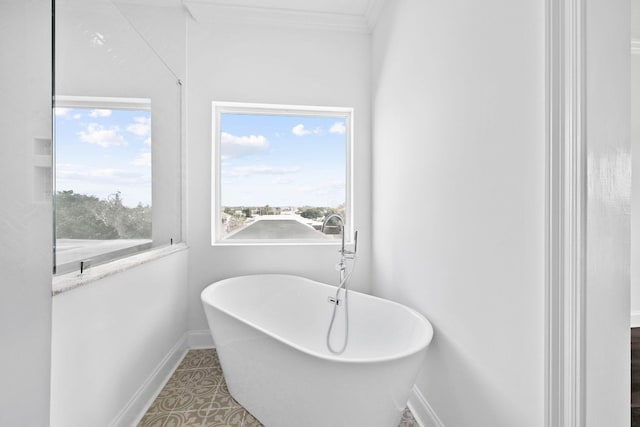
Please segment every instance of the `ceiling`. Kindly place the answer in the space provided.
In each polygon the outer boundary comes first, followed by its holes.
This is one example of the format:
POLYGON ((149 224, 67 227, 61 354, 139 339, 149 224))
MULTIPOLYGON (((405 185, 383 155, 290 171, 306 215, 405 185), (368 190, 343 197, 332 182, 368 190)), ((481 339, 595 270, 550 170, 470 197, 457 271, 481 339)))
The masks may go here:
POLYGON ((299 0, 195 0, 201 3, 223 6, 244 7, 285 11, 292 11, 312 13, 320 13, 356 15, 365 16, 373 0, 321 0, 317 1, 299 0))
POLYGON ((318 0, 314 1, 304 0, 181 0, 185 6, 197 21, 235 22, 239 20, 251 23, 264 22, 282 25, 290 25, 347 31, 368 32, 373 28, 384 0, 318 0))

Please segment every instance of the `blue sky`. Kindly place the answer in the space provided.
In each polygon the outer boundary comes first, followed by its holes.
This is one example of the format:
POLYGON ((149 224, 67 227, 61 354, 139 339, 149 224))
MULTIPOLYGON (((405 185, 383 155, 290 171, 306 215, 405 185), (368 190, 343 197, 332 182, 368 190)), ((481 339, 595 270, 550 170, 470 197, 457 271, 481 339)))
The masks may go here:
POLYGON ((55 108, 56 183, 56 191, 71 190, 77 193, 92 195, 104 199, 120 190, 125 205, 131 206, 151 204, 151 113, 147 111, 76 108, 55 108))
POLYGON ((317 117, 223 113, 220 126, 221 138, 221 206, 289 206, 298 207, 303 205, 336 207, 345 203, 346 161, 346 119, 333 117, 317 117))

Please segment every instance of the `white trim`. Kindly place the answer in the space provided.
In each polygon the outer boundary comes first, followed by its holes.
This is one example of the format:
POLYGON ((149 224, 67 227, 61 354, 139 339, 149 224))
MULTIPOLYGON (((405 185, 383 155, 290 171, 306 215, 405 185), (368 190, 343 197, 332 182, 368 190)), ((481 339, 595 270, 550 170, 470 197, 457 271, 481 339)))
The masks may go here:
POLYGON ((640 40, 636 39, 631 41, 631 53, 633 54, 640 55, 640 40))
POLYGON ((178 366, 188 350, 202 348, 214 348, 213 342, 209 329, 205 330, 194 330, 185 332, 167 354, 109 425, 109 427, 121 427, 137 425, 143 417, 148 409, 178 366))
POLYGON ((190 349, 211 348, 215 348, 215 347, 211 333, 209 329, 203 330, 196 330, 186 331, 188 348, 190 349))
POLYGON ((151 100, 147 98, 134 98, 112 97, 69 96, 60 95, 54 95, 54 108, 88 108, 111 109, 141 110, 148 111, 151 109, 151 100))
POLYGON ((344 227, 345 243, 353 244, 353 234, 356 229, 354 210, 354 196, 353 192, 354 176, 354 109, 349 107, 308 106, 252 103, 229 102, 213 101, 212 106, 212 133, 211 137, 212 149, 211 187, 213 191, 211 202, 211 244, 239 246, 250 245, 334 245, 339 243, 338 239, 327 242, 320 239, 292 240, 271 240, 265 239, 246 241, 226 241, 220 237, 219 226, 222 222, 220 209, 221 203, 220 197, 221 191, 221 171, 219 166, 222 162, 220 150, 220 123, 222 114, 231 113, 265 115, 328 117, 340 118, 345 120, 347 131, 346 151, 345 202, 345 210, 346 214, 344 227))
POLYGON ((426 399, 420 391, 417 386, 414 385, 408 401, 408 406, 420 427, 444 427, 444 425, 426 399))
POLYGON ((182 7, 182 0, 118 0, 118 3, 122 4, 126 4, 141 5, 153 7, 182 7))
POLYGON ((93 267, 82 273, 76 271, 62 275, 54 276, 52 282, 52 295, 54 296, 88 284, 141 265, 188 249, 187 243, 178 243, 176 244, 159 247, 143 252, 131 255, 102 264, 93 267))
POLYGON ((187 334, 183 334, 180 338, 163 359, 156 367, 146 380, 134 394, 109 425, 111 427, 121 427, 137 425, 179 364, 188 349, 187 340, 187 334))
POLYGON ((633 311, 635 312, 631 312, 630 319, 630 327, 633 328, 640 327, 640 311, 633 311))
POLYGON ((264 25, 302 29, 313 29, 335 31, 363 33, 369 33, 369 28, 366 17, 362 15, 288 9, 278 9, 263 7, 247 6, 206 2, 190 0, 184 0, 183 3, 193 18, 198 22, 204 22, 216 24, 231 24, 264 25))
POLYGON ((578 427, 584 425, 585 403, 584 371, 585 363, 585 308, 586 224, 586 151, 584 109, 585 96, 584 79, 585 9, 584 0, 547 0, 547 179, 546 322, 545 367, 545 426, 550 427, 578 427))

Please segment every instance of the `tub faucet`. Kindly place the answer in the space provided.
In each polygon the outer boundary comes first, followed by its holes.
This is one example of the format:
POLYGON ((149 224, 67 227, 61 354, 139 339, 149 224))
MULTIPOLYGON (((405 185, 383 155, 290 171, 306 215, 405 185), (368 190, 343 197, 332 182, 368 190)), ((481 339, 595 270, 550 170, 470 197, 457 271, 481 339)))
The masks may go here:
POLYGON ((356 230, 354 233, 354 247, 353 251, 345 250, 345 236, 344 221, 342 217, 338 214, 334 213, 326 217, 321 227, 321 232, 324 233, 325 228, 329 221, 334 218, 338 220, 340 229, 340 232, 342 236, 341 243, 341 248, 339 253, 347 258, 352 259, 356 253, 357 249, 357 243, 358 233, 356 230))
POLYGON ((344 225, 344 221, 342 217, 338 214, 334 213, 326 217, 321 227, 321 232, 324 233, 325 228, 328 223, 331 219, 337 219, 340 227, 340 231, 342 238, 341 243, 341 247, 340 251, 341 255, 345 255, 345 246, 344 225))
POLYGON ((342 217, 338 214, 334 213, 326 217, 323 223, 320 231, 324 233, 324 229, 330 220, 335 218, 339 224, 341 236, 341 248, 338 252, 341 254, 341 258, 337 268, 340 272, 340 280, 341 284, 344 280, 346 267, 345 259, 354 259, 356 254, 357 246, 357 241, 358 233, 359 232, 355 231, 354 236, 354 250, 350 251, 345 249, 345 232, 344 221, 342 217))
POLYGON ((336 267, 340 275, 340 281, 334 297, 330 296, 328 300, 333 306, 333 310, 331 320, 327 331, 326 340, 327 347, 330 352, 336 354, 342 354, 347 347, 349 331, 348 306, 348 283, 353 273, 353 268, 355 264, 357 249, 357 242, 358 232, 354 231, 354 248, 352 252, 345 249, 345 227, 344 220, 339 214, 331 214, 326 217, 323 223, 320 231, 323 232, 327 224, 330 220, 335 218, 339 224, 342 236, 340 254, 340 261, 336 267), (338 349, 333 347, 331 341, 331 336, 337 311, 339 305, 344 305, 344 340, 342 346, 338 349), (350 272, 347 274, 346 262, 347 258, 353 260, 353 265, 350 272), (342 289, 344 292, 342 301, 339 296, 342 289))

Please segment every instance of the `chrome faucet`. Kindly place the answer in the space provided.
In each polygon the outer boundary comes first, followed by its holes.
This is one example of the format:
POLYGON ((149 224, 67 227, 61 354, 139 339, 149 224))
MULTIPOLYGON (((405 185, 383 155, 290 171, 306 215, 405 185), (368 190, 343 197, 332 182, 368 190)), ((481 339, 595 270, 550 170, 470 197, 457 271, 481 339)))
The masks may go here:
POLYGON ((324 233, 325 228, 329 221, 334 218, 338 220, 340 228, 340 232, 342 236, 341 247, 340 251, 341 255, 345 255, 345 244, 344 225, 344 221, 342 217, 338 214, 334 213, 326 217, 321 227, 321 232, 324 233))
POLYGON ((345 227, 344 220, 339 214, 331 214, 326 217, 323 223, 320 231, 324 233, 324 229, 329 221, 335 218, 339 223, 341 234, 342 234, 340 254, 340 261, 335 268, 340 271, 340 281, 336 291, 335 296, 329 296, 328 300, 333 306, 333 310, 331 320, 327 331, 326 340, 327 347, 330 352, 336 354, 342 354, 346 349, 348 342, 349 329, 348 306, 348 283, 353 273, 353 268, 355 264, 357 249, 357 244, 358 232, 354 231, 354 248, 352 252, 345 249, 345 227), (344 321, 345 327, 343 346, 337 349, 332 346, 331 340, 331 336, 338 307, 343 305, 344 321), (346 274, 346 259, 353 259, 353 265, 350 272, 346 274), (339 298, 341 289, 344 291, 343 300, 339 298))
POLYGON ((354 237, 354 250, 350 251, 345 249, 345 232, 344 221, 342 217, 338 214, 334 213, 326 217, 321 227, 321 232, 324 233, 325 228, 329 221, 334 218, 338 220, 340 228, 341 238, 341 248, 338 252, 342 255, 339 263, 336 268, 340 271, 340 284, 344 281, 346 266, 345 259, 353 259, 355 256, 357 248, 357 240, 358 234, 355 230, 354 237))

